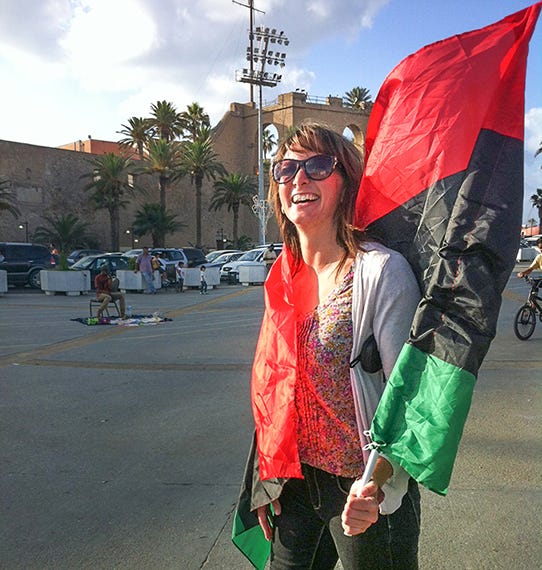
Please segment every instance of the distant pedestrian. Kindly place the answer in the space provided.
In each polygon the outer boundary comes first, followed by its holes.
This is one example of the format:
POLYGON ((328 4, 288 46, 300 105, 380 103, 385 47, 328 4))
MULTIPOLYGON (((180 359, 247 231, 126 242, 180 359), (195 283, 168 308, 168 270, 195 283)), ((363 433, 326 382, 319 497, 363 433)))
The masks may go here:
POLYGON ((178 262, 176 269, 176 291, 179 292, 183 292, 184 282, 185 278, 185 274, 184 263, 182 262, 178 262))
POLYGON ((204 295, 207 294, 207 288, 208 288, 205 271, 206 273, 206 268, 203 264, 200 268, 200 294, 204 295))
POLYGON ((274 244, 270 244, 266 250, 263 256, 263 260, 265 264, 267 272, 268 274, 270 270, 277 257, 276 253, 274 250, 274 244))
POLYGON ((155 294, 156 290, 154 286, 153 279, 152 256, 149 254, 148 247, 143 247, 143 252, 137 257, 136 262, 136 267, 134 273, 140 271, 143 277, 146 282, 148 287, 146 291, 151 294, 155 294))

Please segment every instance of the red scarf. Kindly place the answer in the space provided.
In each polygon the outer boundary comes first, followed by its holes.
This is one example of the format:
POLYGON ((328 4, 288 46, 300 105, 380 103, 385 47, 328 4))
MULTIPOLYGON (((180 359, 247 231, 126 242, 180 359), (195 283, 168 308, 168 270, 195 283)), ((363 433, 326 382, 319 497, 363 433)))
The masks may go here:
POLYGON ((297 445, 297 417, 294 398, 294 390, 296 378, 296 314, 292 284, 292 270, 295 265, 291 252, 285 247, 282 253, 272 267, 265 284, 265 309, 253 366, 251 391, 253 414, 255 419, 260 468, 260 476, 262 480, 277 477, 302 477, 297 445))

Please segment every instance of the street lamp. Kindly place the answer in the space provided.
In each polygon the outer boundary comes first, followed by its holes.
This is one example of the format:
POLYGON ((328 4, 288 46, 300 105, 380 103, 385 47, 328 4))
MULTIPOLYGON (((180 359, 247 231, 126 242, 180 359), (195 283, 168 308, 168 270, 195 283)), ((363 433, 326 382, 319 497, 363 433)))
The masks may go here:
POLYGON ((25 229, 25 240, 27 244, 29 241, 29 226, 28 221, 21 222, 18 226, 19 229, 25 229))
MULTIPOLYGON (((266 71, 266 66, 276 66, 281 68, 285 66, 286 53, 278 46, 289 46, 289 41, 282 31, 261 26, 256 28, 255 33, 251 29, 249 37, 250 43, 247 49, 247 59, 250 63, 250 69, 237 70, 235 80, 253 85, 258 85, 259 89, 258 114, 258 202, 262 205, 265 200, 264 191, 263 150, 262 86, 275 87, 281 80, 283 76, 275 72, 266 71), (255 70, 253 63, 258 64, 255 70)), ((263 207, 253 208, 259 218, 259 239, 262 244, 266 241, 265 237, 267 220, 266 216, 267 208, 263 207)))

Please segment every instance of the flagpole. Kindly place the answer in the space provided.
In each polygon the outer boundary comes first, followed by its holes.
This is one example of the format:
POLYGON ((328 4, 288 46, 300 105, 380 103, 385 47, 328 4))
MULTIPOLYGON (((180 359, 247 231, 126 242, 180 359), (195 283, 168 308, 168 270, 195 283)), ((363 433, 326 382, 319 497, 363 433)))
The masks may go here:
POLYGON ((360 481, 358 489, 356 496, 360 499, 362 489, 370 480, 373 474, 378 457, 378 453, 376 449, 372 449, 370 453, 368 461, 365 469, 360 481))

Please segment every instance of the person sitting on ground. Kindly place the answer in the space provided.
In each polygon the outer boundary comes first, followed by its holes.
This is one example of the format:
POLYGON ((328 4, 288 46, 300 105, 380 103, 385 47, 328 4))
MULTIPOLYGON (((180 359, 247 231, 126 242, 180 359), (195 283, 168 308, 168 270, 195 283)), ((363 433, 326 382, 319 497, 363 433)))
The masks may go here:
POLYGON ((540 253, 537 255, 529 267, 523 271, 517 273, 517 277, 522 278, 530 274, 533 270, 538 270, 542 271, 542 237, 537 240, 536 245, 540 253))
POLYGON ((126 318, 125 309, 125 297, 123 293, 115 290, 113 278, 109 273, 107 264, 103 264, 99 273, 94 280, 94 284, 96 291, 96 299, 102 303, 97 312, 98 319, 102 317, 105 310, 111 300, 119 301, 121 318, 126 318))

